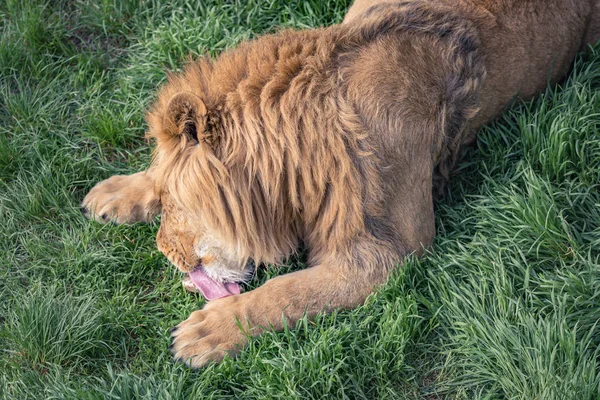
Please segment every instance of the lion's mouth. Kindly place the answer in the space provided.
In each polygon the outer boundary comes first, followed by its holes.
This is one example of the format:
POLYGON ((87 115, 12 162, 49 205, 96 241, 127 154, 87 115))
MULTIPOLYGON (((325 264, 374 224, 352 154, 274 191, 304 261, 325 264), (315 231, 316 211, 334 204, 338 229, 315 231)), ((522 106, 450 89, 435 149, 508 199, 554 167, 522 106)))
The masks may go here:
POLYGON ((189 276, 195 286, 204 296, 208 301, 234 295, 241 294, 241 289, 239 283, 229 282, 225 283, 217 281, 208 276, 206 272, 202 266, 201 266, 189 273, 189 276))

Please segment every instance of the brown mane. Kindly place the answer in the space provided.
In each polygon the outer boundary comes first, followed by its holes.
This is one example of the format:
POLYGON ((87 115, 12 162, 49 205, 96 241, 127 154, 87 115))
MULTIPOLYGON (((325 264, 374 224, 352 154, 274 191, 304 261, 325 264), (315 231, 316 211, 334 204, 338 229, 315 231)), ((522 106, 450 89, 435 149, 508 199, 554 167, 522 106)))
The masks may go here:
MULTIPOLYGON (((413 7, 413 13, 406 13, 407 4, 373 10, 364 23, 309 31, 286 31, 255 40, 223 54, 215 61, 205 58, 189 64, 181 75, 171 75, 148 116, 149 136, 157 140, 156 160, 158 189, 169 191, 186 210, 203 210, 202 217, 210 229, 218 233, 223 242, 234 244, 237 255, 267 262, 277 262, 296 249, 299 239, 322 244, 323 249, 312 250, 327 252, 360 235, 367 234, 365 220, 382 217, 381 163, 374 156, 372 141, 368 141, 366 125, 360 114, 361 103, 377 104, 377 100, 349 90, 347 83, 354 62, 366 46, 383 34, 403 32, 408 36, 419 35, 428 47, 443 43, 446 51, 442 56, 450 67, 446 74, 456 75, 460 81, 447 83, 445 99, 425 94, 422 98, 431 103, 398 107, 408 126, 432 137, 434 158, 445 159, 451 156, 446 137, 458 137, 466 118, 475 112, 477 86, 483 75, 483 68, 475 63, 477 38, 468 23, 445 10, 441 13, 432 7, 413 7), (192 146, 186 140, 165 133, 163 129, 164 110, 171 97, 185 91, 192 92, 203 100, 208 110, 204 135, 211 137, 213 141, 192 146), (313 235, 328 238, 326 244, 320 240, 311 240, 313 235), (424 116, 419 107, 435 111, 424 116), (428 18, 432 13, 440 14, 442 18, 428 18)), ((382 120, 391 120, 392 116, 377 115, 382 120)))

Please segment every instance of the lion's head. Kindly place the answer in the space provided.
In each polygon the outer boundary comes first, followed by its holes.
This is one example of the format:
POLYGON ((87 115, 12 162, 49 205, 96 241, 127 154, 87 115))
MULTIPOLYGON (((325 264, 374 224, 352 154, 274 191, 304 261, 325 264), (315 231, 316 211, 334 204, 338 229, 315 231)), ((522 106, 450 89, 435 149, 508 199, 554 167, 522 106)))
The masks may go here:
MULTIPOLYGON (((216 181, 211 181, 211 168, 204 165, 199 169, 188 170, 186 166, 193 165, 193 159, 199 159, 212 164, 221 174, 225 173, 222 163, 216 158, 214 149, 215 143, 207 126, 207 111, 203 101, 196 95, 189 92, 181 92, 172 96, 167 105, 160 126, 162 152, 157 155, 156 165, 159 171, 164 168, 157 183, 162 205, 161 225, 156 238, 159 250, 180 270, 187 273, 208 300, 240 293, 239 282, 245 281, 253 272, 248 254, 221 237, 223 233, 218 229, 213 228, 214 211, 207 207, 208 200, 201 196, 199 200, 194 193, 199 190, 207 192, 216 181), (171 168, 181 168, 177 174, 171 174, 171 168)), ((223 176, 216 176, 217 180, 221 181, 223 176)), ((212 201, 219 200, 216 196, 212 201)))
POLYGON ((272 146, 283 146, 281 138, 262 134, 266 123, 259 114, 260 104, 240 101, 254 88, 248 81, 254 76, 242 71, 249 65, 240 59, 246 56, 243 46, 239 51, 223 55, 216 61, 205 58, 189 63, 182 75, 170 75, 147 116, 149 130, 147 135, 157 141, 152 172, 156 179, 156 190, 161 199, 163 214, 157 239, 159 248, 182 272, 205 271, 201 278, 220 283, 239 282, 248 277, 252 271, 249 260, 259 263, 279 263, 296 250, 300 236, 298 227, 299 203, 286 200, 288 188, 293 184, 285 174, 283 165, 274 165, 273 154, 278 154, 272 146), (277 144, 266 141, 279 140, 277 144))
MULTIPOLYGON (((281 226, 282 219, 277 215, 287 211, 281 209, 269 212, 273 206, 256 187, 249 177, 241 177, 243 169, 235 162, 224 159, 229 152, 222 147, 226 144, 221 141, 218 110, 209 111, 205 102, 199 95, 188 91, 180 91, 171 95, 165 105, 158 105, 149 116, 150 133, 158 140, 154 163, 156 174, 156 189, 160 196, 162 207, 161 225, 157 237, 158 248, 180 270, 187 273, 208 300, 239 293, 239 283, 249 278, 253 272, 254 261, 276 263, 295 250, 297 243, 293 229, 279 235, 273 226, 281 226)), ((169 93, 173 86, 167 86, 163 92, 169 93)))

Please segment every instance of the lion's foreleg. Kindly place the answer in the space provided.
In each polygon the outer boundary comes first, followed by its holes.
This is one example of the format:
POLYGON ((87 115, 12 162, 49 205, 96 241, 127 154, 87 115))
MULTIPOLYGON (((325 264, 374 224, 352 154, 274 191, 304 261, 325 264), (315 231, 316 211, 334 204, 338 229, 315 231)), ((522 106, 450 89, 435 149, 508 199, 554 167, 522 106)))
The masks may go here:
POLYGON ((328 311, 338 308, 350 308, 361 304, 377 285, 386 282, 388 269, 382 268, 376 271, 367 268, 363 270, 350 265, 331 263, 335 260, 329 257, 329 262, 272 279, 260 287, 250 292, 209 302, 202 310, 193 313, 173 331, 173 343, 171 350, 175 357, 193 367, 200 367, 211 361, 217 361, 223 358, 226 353, 234 354, 247 344, 247 335, 253 336, 258 335, 266 329, 282 329, 285 320, 291 326, 305 315, 311 317, 322 311, 328 311))

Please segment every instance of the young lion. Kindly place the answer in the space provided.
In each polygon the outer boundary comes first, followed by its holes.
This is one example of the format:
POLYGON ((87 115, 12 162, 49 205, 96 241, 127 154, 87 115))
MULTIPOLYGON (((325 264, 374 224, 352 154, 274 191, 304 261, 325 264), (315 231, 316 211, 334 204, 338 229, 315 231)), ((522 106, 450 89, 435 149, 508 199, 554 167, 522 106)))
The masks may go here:
POLYGON ((157 241, 160 250, 182 271, 194 273, 205 296, 214 299, 173 330, 173 356, 197 368, 243 347, 248 339, 236 324, 238 318, 253 336, 267 327, 281 328, 284 317, 292 324, 305 313, 312 317, 319 311, 358 306, 406 255, 430 245, 435 235, 432 192, 441 190, 462 146, 472 141, 479 127, 498 115, 514 97, 529 98, 565 75, 577 51, 600 38, 600 2, 596 0, 429 0, 381 1, 356 0, 343 24, 321 29, 282 32, 247 42, 213 60, 205 57, 187 66, 182 74, 168 77, 147 117, 150 135, 158 143, 151 169, 129 176, 113 177, 95 186, 82 203, 91 217, 101 221, 132 222, 150 220, 163 209, 157 241), (301 240, 308 247, 310 268, 275 278, 257 289, 240 295, 238 283, 248 277, 247 259, 277 264, 294 252, 301 240))

